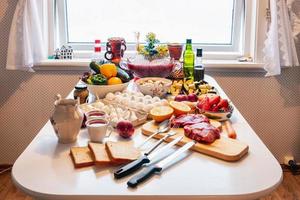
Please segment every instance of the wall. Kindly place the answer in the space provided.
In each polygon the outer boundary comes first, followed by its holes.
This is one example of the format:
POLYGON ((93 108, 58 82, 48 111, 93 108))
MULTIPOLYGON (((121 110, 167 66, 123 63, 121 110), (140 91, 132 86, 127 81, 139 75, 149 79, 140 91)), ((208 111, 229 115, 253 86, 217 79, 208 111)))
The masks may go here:
MULTIPOLYGON (((13 163, 18 156, 26 147, 46 122, 53 109, 53 98, 56 93, 67 95, 77 81, 80 74, 73 72, 42 72, 30 73, 5 70, 7 44, 10 25, 17 0, 1 0, 0 5, 0 91, 0 164, 9 163, 13 163)), ((284 70, 282 75, 266 79, 262 73, 209 73, 214 76, 256 132, 279 160, 282 161, 283 156, 290 153, 295 154, 300 161, 300 94, 300 67, 284 70)), ((300 42, 298 48, 300 52, 300 42)))
POLYGON ((68 94, 78 80, 78 73, 68 72, 36 72, 36 73, 13 71, 8 71, 5 69, 6 63, 6 55, 10 26, 17 0, 1 0, 0 3, 0 95, 0 160, 0 164, 7 163, 12 163, 26 147, 35 136, 45 123, 46 123, 53 108, 54 96, 57 92, 64 96, 68 94))

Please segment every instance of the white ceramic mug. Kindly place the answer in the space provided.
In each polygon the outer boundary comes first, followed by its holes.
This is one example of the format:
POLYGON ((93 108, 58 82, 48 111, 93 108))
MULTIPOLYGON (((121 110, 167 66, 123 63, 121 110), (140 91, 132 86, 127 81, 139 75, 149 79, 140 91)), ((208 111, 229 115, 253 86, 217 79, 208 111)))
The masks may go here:
POLYGON ((95 142, 102 143, 106 137, 109 137, 112 131, 112 127, 109 125, 109 121, 101 117, 97 118, 93 118, 88 120, 87 119, 86 126, 87 127, 91 142, 95 142))

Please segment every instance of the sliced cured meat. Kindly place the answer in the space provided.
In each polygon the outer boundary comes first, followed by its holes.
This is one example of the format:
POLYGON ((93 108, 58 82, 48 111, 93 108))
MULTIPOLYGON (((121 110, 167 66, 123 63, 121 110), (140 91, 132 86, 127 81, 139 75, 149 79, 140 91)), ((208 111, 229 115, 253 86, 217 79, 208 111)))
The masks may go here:
POLYGON ((185 136, 198 142, 207 143, 211 143, 220 138, 220 133, 219 129, 210 124, 206 122, 202 122, 200 123, 195 124, 191 125, 188 125, 184 126, 184 130, 185 136))
POLYGON ((204 115, 200 114, 188 114, 186 115, 181 115, 173 119, 172 120, 172 126, 181 127, 181 128, 187 125, 190 125, 199 123, 204 122, 209 123, 209 119, 204 115))

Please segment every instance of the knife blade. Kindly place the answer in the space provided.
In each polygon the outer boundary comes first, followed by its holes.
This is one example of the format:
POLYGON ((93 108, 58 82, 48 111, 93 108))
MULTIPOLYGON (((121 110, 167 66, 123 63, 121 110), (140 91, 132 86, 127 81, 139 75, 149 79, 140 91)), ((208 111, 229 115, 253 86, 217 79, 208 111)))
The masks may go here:
POLYGON ((174 145, 180 141, 183 137, 184 136, 179 136, 181 137, 178 137, 171 142, 166 145, 155 151, 149 155, 145 154, 140 157, 140 158, 136 160, 131 162, 115 171, 114 173, 114 177, 117 179, 119 179, 128 175, 136 171, 144 165, 142 164, 150 163, 154 158, 162 153, 166 150, 174 145))
POLYGON ((135 187, 140 183, 146 180, 152 176, 157 172, 161 172, 168 164, 179 156, 184 152, 186 151, 196 144, 195 140, 186 144, 173 153, 169 156, 158 163, 158 164, 150 166, 140 173, 130 179, 127 183, 128 186, 131 187, 135 187))

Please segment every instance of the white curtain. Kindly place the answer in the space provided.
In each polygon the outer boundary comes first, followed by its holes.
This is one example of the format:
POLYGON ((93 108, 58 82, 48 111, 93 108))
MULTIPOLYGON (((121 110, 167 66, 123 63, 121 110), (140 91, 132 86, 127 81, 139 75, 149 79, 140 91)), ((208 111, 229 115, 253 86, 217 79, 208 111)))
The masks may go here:
POLYGON ((266 76, 270 76, 279 75, 281 72, 281 67, 285 67, 298 66, 299 63, 295 46, 295 41, 293 37, 292 28, 289 15, 288 4, 286 4, 292 0, 269 0, 270 12, 271 21, 270 22, 264 49, 264 59, 265 65, 264 67, 267 72, 266 76))
POLYGON ((38 62, 47 58, 48 52, 48 46, 47 29, 45 23, 45 6, 47 6, 47 2, 43 0, 19 0, 14 14, 10 31, 8 49, 7 59, 7 63, 6 68, 10 70, 14 70, 33 71, 32 67, 38 62))

